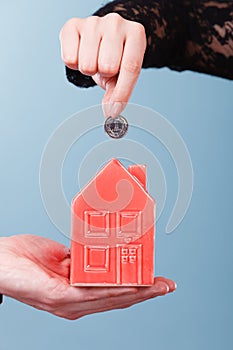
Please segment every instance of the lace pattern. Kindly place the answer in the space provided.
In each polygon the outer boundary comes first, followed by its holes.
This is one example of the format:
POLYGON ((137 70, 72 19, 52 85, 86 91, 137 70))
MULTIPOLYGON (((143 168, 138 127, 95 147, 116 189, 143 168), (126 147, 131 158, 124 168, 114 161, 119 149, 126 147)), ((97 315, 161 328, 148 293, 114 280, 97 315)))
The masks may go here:
MULTIPOLYGON (((103 16, 108 13, 115 12, 119 14, 124 18, 129 20, 136 21, 144 25, 146 31, 147 41, 147 47, 144 58, 143 64, 143 68, 154 67, 168 67, 176 71, 190 70, 210 74, 229 79, 233 79, 233 1, 189 0, 178 0, 174 1, 164 0, 128 0, 122 1, 117 0, 108 3, 100 9, 94 13, 94 15, 103 16)), ((94 86, 95 83, 91 77, 83 75, 78 71, 72 70, 66 67, 66 72, 68 80, 78 86, 85 87, 94 86)))

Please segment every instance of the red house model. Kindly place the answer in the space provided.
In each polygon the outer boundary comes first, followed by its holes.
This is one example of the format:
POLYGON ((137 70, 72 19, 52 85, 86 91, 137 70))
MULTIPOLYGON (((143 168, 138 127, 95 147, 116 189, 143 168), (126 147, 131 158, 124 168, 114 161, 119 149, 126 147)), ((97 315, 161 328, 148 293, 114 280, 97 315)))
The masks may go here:
POLYGON ((146 167, 142 165, 132 165, 127 169, 116 159, 112 159, 96 175, 74 198, 72 204, 71 264, 71 285, 76 286, 139 286, 152 285, 154 277, 154 245, 155 223, 155 202, 146 190, 146 167))

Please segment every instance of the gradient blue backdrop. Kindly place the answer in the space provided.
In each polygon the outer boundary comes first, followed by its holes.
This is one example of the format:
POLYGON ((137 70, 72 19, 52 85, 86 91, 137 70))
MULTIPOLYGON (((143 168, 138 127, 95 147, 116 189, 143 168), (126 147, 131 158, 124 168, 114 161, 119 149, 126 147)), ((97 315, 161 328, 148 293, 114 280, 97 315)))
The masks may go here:
MULTIPOLYGON (((128 309, 89 316, 74 322, 66 321, 6 298, 0 309, 0 350, 25 349, 102 349, 175 349, 184 350, 209 349, 216 350, 229 348, 233 341, 232 291, 233 287, 233 242, 232 221, 233 169, 232 165, 233 89, 232 83, 222 79, 189 72, 177 73, 167 69, 155 70, 149 69, 143 71, 130 101, 155 109, 171 121, 183 137, 190 151, 194 168, 195 182, 191 206, 184 220, 172 235, 165 235, 164 229, 174 202, 177 185, 176 171, 168 154, 155 146, 152 150, 158 157, 165 171, 168 184, 168 198, 165 209, 157 227, 157 239, 156 268, 157 273, 177 280, 178 288, 174 294, 143 303, 128 309)), ((70 115, 86 107, 100 103, 103 93, 97 88, 81 91, 67 83, 64 76, 64 68, 60 58, 59 29, 69 17, 87 16, 101 5, 101 0, 93 0, 81 3, 76 0, 64 1, 32 1, 23 0, 19 1, 0 1, 0 40, 1 44, 0 87, 1 144, 0 201, 1 214, 0 231, 1 236, 22 233, 35 233, 69 245, 69 241, 52 225, 43 207, 40 195, 38 177, 40 160, 46 141, 55 128, 70 115)), ((69 199, 75 193, 76 185, 72 179, 79 164, 73 165, 78 154, 72 151, 65 168, 64 185, 69 199)))

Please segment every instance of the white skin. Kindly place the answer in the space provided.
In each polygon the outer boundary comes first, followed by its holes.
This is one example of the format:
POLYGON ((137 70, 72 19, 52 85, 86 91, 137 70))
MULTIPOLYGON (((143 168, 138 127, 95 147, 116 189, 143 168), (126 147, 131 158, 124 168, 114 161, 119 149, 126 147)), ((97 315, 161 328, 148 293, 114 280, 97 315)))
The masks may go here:
POLYGON ((146 48, 146 36, 144 26, 137 22, 126 20, 116 13, 109 13, 103 17, 93 16, 86 18, 73 18, 67 21, 61 30, 60 34, 61 48, 61 55, 65 65, 72 69, 81 71, 83 74, 91 76, 98 85, 105 90, 105 94, 102 103, 105 116, 110 116, 115 117, 120 114, 129 100, 141 70, 144 55, 146 48))
POLYGON ((49 239, 33 235, 16 235, 18 236, 4 237, 0 237, 0 293, 4 294, 36 308, 66 319, 74 320, 86 315, 116 309, 125 308, 148 299, 164 295, 175 290, 176 284, 171 280, 161 277, 155 277, 153 286, 149 287, 82 287, 79 288, 70 286, 69 279, 70 259, 68 247, 49 239))

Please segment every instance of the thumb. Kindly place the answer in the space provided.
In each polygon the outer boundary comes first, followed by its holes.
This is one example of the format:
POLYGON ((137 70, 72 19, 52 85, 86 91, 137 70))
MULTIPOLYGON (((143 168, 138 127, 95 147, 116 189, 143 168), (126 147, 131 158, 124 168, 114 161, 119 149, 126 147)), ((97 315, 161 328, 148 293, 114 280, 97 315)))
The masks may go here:
POLYGON ((106 92, 103 99, 102 104, 103 112, 106 118, 110 116, 114 118, 118 116, 124 109, 127 103, 128 102, 118 102, 120 101, 116 99, 116 91, 117 77, 115 76, 106 82, 106 92))
POLYGON ((117 79, 115 76, 107 81, 105 85, 105 89, 106 91, 102 101, 102 106, 103 112, 106 118, 108 116, 109 118, 113 103, 112 98, 114 90, 116 85, 117 79))
POLYGON ((115 88, 117 83, 118 76, 116 75, 112 77, 105 77, 98 73, 97 73, 93 76, 92 77, 96 84, 105 90, 105 94, 102 101, 102 107, 105 117, 109 117, 110 116, 115 117, 121 113, 124 107, 123 107, 121 103, 115 102, 113 97, 114 95, 115 88), (114 112, 114 106, 115 106, 120 104, 120 108, 114 112))

